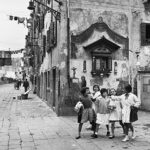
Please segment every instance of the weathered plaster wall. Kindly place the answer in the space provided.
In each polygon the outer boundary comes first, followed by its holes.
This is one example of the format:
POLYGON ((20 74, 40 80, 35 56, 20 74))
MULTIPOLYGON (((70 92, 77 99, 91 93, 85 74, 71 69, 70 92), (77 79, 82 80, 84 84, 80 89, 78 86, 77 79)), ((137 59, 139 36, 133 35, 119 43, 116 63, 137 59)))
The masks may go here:
MULTIPOLYGON (((102 79, 101 77, 100 79, 100 76, 95 78, 95 77, 93 78, 91 74, 91 72, 92 64, 90 59, 88 60, 87 61, 87 71, 85 74, 83 71, 83 59, 76 59, 75 61, 75 59, 71 61, 71 65, 72 67, 76 67, 77 68, 76 73, 76 77, 79 78, 80 83, 81 81, 81 76, 85 76, 86 77, 87 85, 87 86, 91 88, 90 89, 92 92, 92 88, 94 84, 99 84, 101 88, 113 88, 117 89, 118 87, 119 81, 128 81, 128 76, 129 76, 128 72, 129 72, 127 63, 125 61, 119 60, 115 61, 116 62, 118 63, 118 68, 121 68, 117 70, 117 76, 116 74, 115 76, 113 71, 112 72, 109 77, 109 78, 106 77, 102 79)), ((71 72, 71 77, 73 77, 73 72, 71 72)), ((112 69, 113 70, 114 70, 114 65, 112 69)), ((113 61, 112 63, 114 63, 114 60, 113 61)))
MULTIPOLYGON (((141 47, 141 35, 140 26, 141 22, 150 22, 150 18, 148 13, 145 13, 144 8, 142 1, 136 0, 123 0, 125 1, 119 0, 91 0, 77 0, 75 1, 71 0, 71 30, 73 34, 78 34, 89 27, 92 24, 96 22, 98 17, 103 17, 104 22, 113 30, 117 33, 124 36, 128 36, 129 40, 129 62, 125 63, 128 67, 129 81, 134 87, 134 79, 136 78, 137 74, 137 70, 136 66, 137 62, 136 51, 140 51, 139 62, 140 60, 140 65, 143 66, 149 65, 150 67, 150 46, 147 46, 141 47)), ((110 80, 111 82, 111 77, 114 78, 113 76, 110 76, 110 80)), ((118 77, 122 75, 118 73, 118 77)), ((120 67, 119 72, 121 72, 121 68, 120 67)), ((74 63, 72 63, 72 66, 74 66, 74 63)), ((87 77, 90 78, 90 76, 87 77)), ((82 54, 82 49, 81 52, 82 54)), ((84 54, 86 57, 85 53, 84 54)), ((77 75, 80 76, 82 75, 77 75)))
MULTIPOLYGON (((137 59, 135 53, 136 49, 141 51, 139 59, 142 66, 149 64, 150 52, 150 47, 141 47, 140 42, 141 42, 140 35, 140 22, 150 22, 149 15, 145 14, 143 5, 141 0, 70 0, 70 26, 71 32, 75 35, 79 34, 93 24, 96 23, 99 17, 103 17, 103 20, 112 30, 121 35, 129 38, 129 48, 130 50, 129 61, 121 55, 120 51, 115 53, 112 65, 116 60, 118 64, 117 75, 114 75, 114 64, 112 67, 112 72, 108 78, 104 78, 103 82, 100 77, 95 79, 91 76, 91 70, 92 66, 90 54, 85 52, 83 47, 99 39, 104 35, 110 41, 114 42, 108 35, 106 32, 100 33, 95 32, 89 40, 82 44, 77 45, 77 51, 76 53, 77 59, 72 59, 70 62, 70 67, 71 77, 73 76, 72 71, 72 67, 77 67, 76 76, 80 79, 82 75, 86 76, 87 84, 91 89, 94 83, 99 83, 101 87, 103 87, 112 88, 110 87, 118 88, 118 87, 122 88, 120 84, 129 80, 132 85, 137 73, 136 66, 137 59), (87 60, 87 72, 83 74, 83 60, 87 60)), ((57 75, 56 87, 58 83, 60 77, 60 100, 57 96, 57 102, 59 111, 63 113, 62 106, 65 108, 68 103, 69 97, 67 97, 68 93, 67 76, 67 54, 68 56, 67 47, 67 23, 66 4, 66 0, 62 0, 63 4, 61 7, 61 22, 58 23, 58 40, 57 47, 50 53, 52 54, 47 54, 41 67, 41 73, 52 69, 55 65, 59 71, 60 69, 60 76, 57 75), (63 103, 65 98, 65 104, 63 103)), ((45 35, 50 23, 50 14, 46 14, 45 27, 44 33, 45 35)), ((115 42, 123 49, 123 45, 115 42)), ((51 75, 51 82, 53 82, 52 79, 52 72, 51 75)), ((52 93, 52 86, 51 91, 52 93)))
MULTIPOLYGON (((54 96, 53 91, 53 86, 54 82, 53 75, 53 69, 56 68, 56 81, 55 86, 56 84, 56 89, 55 98, 56 96, 55 108, 58 115, 61 114, 61 115, 64 114, 63 110, 66 110, 62 108, 65 107, 64 102, 64 98, 68 95, 68 91, 67 66, 67 58, 68 54, 67 49, 67 19, 66 4, 66 0, 62 0, 63 4, 60 11, 61 13, 61 20, 57 22, 57 46, 52 50, 48 53, 46 51, 46 55, 41 66, 40 70, 41 74, 43 72, 50 71, 50 86, 49 99, 48 103, 51 107, 53 104, 53 100, 54 96)), ((43 33, 43 35, 46 35, 47 31, 49 28, 51 20, 51 13, 47 13, 45 17, 45 25, 43 33)), ((58 5, 58 3, 54 1, 54 7, 52 7, 56 10, 59 10, 58 5)))
MULTIPOLYGON (((95 31, 91 37, 85 42, 81 44, 77 45, 77 54, 76 52, 77 59, 72 59, 71 62, 71 66, 70 71, 72 67, 77 67, 76 76, 80 79, 83 74, 86 77, 87 82, 87 86, 89 86, 92 90, 92 86, 96 83, 97 83, 102 87, 111 88, 113 87, 117 89, 119 85, 120 81, 129 81, 129 63, 127 59, 128 58, 124 58, 121 51, 124 47, 120 44, 114 41, 109 36, 106 32, 103 32, 99 33, 95 31), (112 70, 112 72, 108 78, 101 79, 100 77, 98 78, 93 78, 91 74, 92 65, 91 54, 90 54, 83 49, 83 46, 86 46, 102 38, 100 37, 104 36, 109 40, 115 43, 121 47, 120 50, 116 51, 113 55, 112 70), (83 73, 83 61, 86 60, 87 62, 87 72, 83 73), (117 75, 114 74, 114 64, 115 60, 118 64, 117 75)), ((72 1, 71 2, 71 31, 74 35, 78 35, 79 34, 93 24, 96 23, 99 17, 102 17, 104 22, 114 31, 119 34, 125 37, 130 36, 129 31, 129 25, 130 19, 129 15, 130 11, 128 7, 131 3, 128 1, 119 1, 121 0, 113 1, 108 1, 104 0, 98 1, 94 0, 90 1, 91 0, 82 1, 78 0, 76 3, 72 1), (122 11, 124 8, 124 12, 122 11)))

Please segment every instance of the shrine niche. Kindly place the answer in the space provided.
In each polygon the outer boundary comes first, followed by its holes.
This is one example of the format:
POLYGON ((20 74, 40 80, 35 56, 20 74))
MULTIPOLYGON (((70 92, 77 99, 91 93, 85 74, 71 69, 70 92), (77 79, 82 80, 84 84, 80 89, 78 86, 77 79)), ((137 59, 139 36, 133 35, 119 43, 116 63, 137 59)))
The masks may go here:
POLYGON ((92 70, 91 72, 93 76, 100 76, 98 75, 104 76, 108 76, 110 72, 111 74, 112 68, 112 56, 113 52, 114 52, 120 48, 121 47, 116 44, 108 40, 103 36, 101 39, 91 44, 86 46, 87 47, 84 47, 85 50, 90 52, 92 57, 92 70))

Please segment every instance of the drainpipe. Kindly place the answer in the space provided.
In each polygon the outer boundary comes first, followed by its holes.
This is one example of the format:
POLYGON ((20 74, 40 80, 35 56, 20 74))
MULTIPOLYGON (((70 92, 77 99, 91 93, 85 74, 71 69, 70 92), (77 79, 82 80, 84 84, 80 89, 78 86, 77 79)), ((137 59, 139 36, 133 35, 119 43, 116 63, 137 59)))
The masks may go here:
POLYGON ((68 53, 67 58, 67 76, 68 84, 69 90, 70 88, 70 8, 69 10, 70 4, 70 0, 67 0, 67 5, 66 3, 67 9, 67 55, 68 53))

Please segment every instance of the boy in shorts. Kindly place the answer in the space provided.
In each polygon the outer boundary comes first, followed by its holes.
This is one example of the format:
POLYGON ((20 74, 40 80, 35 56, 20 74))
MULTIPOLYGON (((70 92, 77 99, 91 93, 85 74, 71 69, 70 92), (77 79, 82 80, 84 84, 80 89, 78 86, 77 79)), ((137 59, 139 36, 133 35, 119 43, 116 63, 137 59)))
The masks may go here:
POLYGON ((89 88, 87 87, 85 87, 81 89, 81 93, 82 95, 80 99, 81 103, 82 102, 84 110, 83 108, 83 110, 81 120, 79 123, 78 132, 78 137, 75 138, 77 139, 81 138, 81 132, 83 124, 89 121, 91 123, 93 122, 94 116, 94 112, 92 108, 92 104, 91 97, 89 94, 89 88))

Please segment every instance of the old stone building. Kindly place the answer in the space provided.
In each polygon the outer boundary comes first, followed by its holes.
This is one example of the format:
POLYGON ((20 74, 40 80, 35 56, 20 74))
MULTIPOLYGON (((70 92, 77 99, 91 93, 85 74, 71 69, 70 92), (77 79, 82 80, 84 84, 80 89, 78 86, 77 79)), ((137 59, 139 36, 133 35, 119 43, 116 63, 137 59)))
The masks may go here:
POLYGON ((142 98, 142 108, 150 110, 150 103, 148 99, 150 92, 150 69, 149 65, 150 49, 150 1, 136 0, 61 0, 61 2, 56 0, 42 0, 42 4, 38 2, 34 1, 35 8, 31 14, 32 24, 29 29, 26 48, 29 56, 30 56, 29 63, 33 68, 34 83, 36 86, 36 91, 39 96, 46 100, 48 105, 54 108, 54 109, 58 115, 70 115, 74 112, 73 108, 79 97, 79 93, 81 85, 81 77, 85 76, 87 84, 91 91, 94 84, 99 84, 100 87, 113 88, 117 89, 118 93, 122 93, 123 88, 128 82, 132 85, 134 92, 138 94, 139 98, 142 98))

